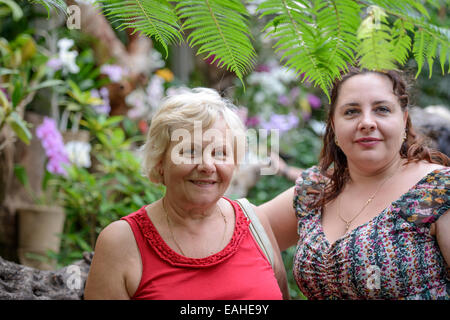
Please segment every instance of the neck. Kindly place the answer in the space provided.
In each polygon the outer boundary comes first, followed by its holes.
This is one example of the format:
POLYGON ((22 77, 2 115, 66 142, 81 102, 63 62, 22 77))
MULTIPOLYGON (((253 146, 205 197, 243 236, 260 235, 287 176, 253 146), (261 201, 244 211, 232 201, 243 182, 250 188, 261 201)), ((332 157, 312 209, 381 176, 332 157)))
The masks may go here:
POLYGON ((365 167, 358 166, 351 163, 348 164, 349 171, 350 177, 350 183, 358 185, 369 185, 386 179, 391 177, 397 173, 404 162, 405 161, 398 156, 384 166, 372 169, 368 169, 365 167))
POLYGON ((188 207, 180 205, 175 201, 172 201, 168 195, 166 195, 161 200, 161 204, 166 213, 174 224, 179 224, 187 226, 188 224, 195 223, 195 224, 202 223, 206 221, 211 218, 216 218, 216 216, 220 216, 220 211, 218 207, 220 200, 216 202, 211 205, 205 206, 196 206, 188 207))

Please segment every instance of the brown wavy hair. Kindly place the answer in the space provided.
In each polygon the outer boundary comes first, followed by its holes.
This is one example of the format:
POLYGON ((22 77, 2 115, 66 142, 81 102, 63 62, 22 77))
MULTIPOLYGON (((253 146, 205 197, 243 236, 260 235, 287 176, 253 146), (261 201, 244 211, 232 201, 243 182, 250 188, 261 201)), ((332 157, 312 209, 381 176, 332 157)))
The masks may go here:
MULTIPOLYGON (((330 99, 330 104, 325 134, 323 140, 323 146, 319 160, 319 166, 322 174, 330 179, 314 207, 321 207, 336 198, 341 192, 349 178, 347 159, 344 153, 335 143, 335 136, 333 128, 333 119, 340 88, 345 81, 356 75, 370 73, 375 73, 383 75, 389 78, 393 85, 393 92, 398 98, 402 111, 408 110, 409 104, 409 98, 407 84, 400 72, 391 70, 385 71, 373 71, 354 67, 350 67, 348 71, 335 81, 331 90, 330 99)), ((425 160, 431 163, 441 164, 446 166, 450 166, 450 158, 442 153, 427 146, 425 138, 419 135, 413 128, 409 114, 408 114, 406 126, 406 138, 399 151, 401 158, 407 159, 407 163, 425 160)))

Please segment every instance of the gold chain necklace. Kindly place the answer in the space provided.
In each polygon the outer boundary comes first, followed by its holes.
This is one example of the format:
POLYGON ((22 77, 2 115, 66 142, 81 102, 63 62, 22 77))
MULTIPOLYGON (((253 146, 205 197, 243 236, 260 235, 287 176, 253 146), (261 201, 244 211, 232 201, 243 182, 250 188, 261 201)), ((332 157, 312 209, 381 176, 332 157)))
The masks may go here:
POLYGON ((378 187, 374 194, 370 197, 369 198, 360 210, 352 219, 347 221, 342 217, 339 209, 340 207, 340 197, 338 197, 337 202, 337 210, 339 218, 346 224, 346 228, 345 233, 347 233, 351 224, 364 210, 372 201, 375 197, 378 192, 381 188, 389 179, 393 177, 398 170, 400 168, 396 168, 398 169, 394 171, 392 175, 388 176, 378 187))
MULTIPOLYGON (((169 229, 172 239, 175 244, 183 256, 187 256, 186 255, 176 240, 176 239, 173 232, 168 214, 166 208, 165 210, 164 200, 162 200, 162 206, 165 213, 166 219, 169 229)), ((224 221, 224 230, 221 242, 220 241, 220 246, 222 246, 223 242, 224 242, 227 228, 227 221, 219 205, 217 205, 217 206, 222 217, 224 221)))

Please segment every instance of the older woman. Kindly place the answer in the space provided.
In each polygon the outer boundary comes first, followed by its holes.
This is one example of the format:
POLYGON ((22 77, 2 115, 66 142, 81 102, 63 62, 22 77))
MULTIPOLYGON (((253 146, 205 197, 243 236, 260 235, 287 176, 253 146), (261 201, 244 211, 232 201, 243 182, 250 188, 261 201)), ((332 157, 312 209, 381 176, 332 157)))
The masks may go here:
POLYGON ((293 274, 300 289, 309 299, 448 299, 450 295, 450 285, 446 267, 450 264, 450 177, 449 158, 424 146, 414 132, 408 113, 408 97, 405 83, 396 71, 378 72, 351 68, 348 73, 335 83, 331 95, 331 106, 319 165, 303 171, 293 187, 269 202, 258 207, 259 214, 268 217, 281 250, 297 243, 293 274))
POLYGON ((95 247, 95 253, 85 289, 85 299, 282 299, 281 287, 287 298, 287 286, 284 267, 276 242, 267 220, 262 219, 261 223, 265 228, 275 250, 274 271, 249 230, 249 223, 237 202, 222 197, 229 184, 238 159, 237 139, 245 135, 243 125, 232 109, 232 105, 210 89, 199 88, 168 97, 152 120, 144 150, 144 170, 152 182, 165 184, 166 192, 163 198, 107 226, 100 234, 95 247))

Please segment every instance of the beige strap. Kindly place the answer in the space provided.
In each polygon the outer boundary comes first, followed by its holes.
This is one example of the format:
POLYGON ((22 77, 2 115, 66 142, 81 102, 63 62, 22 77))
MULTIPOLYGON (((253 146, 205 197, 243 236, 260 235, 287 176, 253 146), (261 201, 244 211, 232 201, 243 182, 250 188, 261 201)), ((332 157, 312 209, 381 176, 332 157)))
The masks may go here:
POLYGON ((250 224, 249 226, 253 236, 256 241, 267 258, 273 269, 274 266, 273 249, 269 239, 266 233, 264 228, 260 222, 259 219, 254 211, 252 206, 249 201, 245 198, 240 198, 242 199, 235 200, 240 206, 246 216, 250 220, 250 224))

